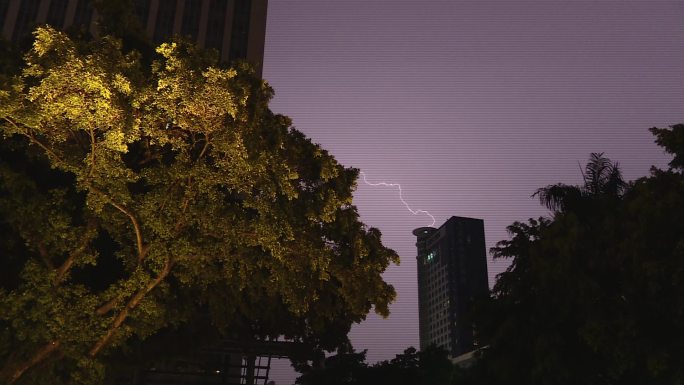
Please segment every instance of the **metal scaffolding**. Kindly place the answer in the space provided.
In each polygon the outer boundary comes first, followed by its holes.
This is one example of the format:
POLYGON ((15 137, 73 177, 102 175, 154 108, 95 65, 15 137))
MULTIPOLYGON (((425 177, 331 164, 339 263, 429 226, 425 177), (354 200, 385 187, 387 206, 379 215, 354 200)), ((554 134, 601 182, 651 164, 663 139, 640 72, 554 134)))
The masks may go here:
POLYGON ((162 362, 157 363, 153 366, 145 368, 139 368, 129 375, 122 377, 116 382, 121 385, 267 385, 269 377, 270 367, 272 358, 288 358, 296 355, 300 357, 309 355, 311 350, 307 345, 292 341, 222 340, 215 345, 199 349, 186 355, 162 362))

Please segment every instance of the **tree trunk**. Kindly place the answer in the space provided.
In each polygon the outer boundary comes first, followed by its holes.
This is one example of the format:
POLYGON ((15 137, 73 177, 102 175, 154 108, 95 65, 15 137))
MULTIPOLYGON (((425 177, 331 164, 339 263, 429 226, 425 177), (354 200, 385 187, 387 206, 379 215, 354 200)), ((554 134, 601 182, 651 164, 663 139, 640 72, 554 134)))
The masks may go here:
MULTIPOLYGON (((14 370, 12 374, 8 379, 8 385, 10 385, 17 381, 27 370, 42 362, 60 347, 60 340, 54 340, 41 347, 29 360, 21 364, 14 370)), ((7 366, 11 365, 8 363, 5 369, 8 373, 11 369, 7 366)))

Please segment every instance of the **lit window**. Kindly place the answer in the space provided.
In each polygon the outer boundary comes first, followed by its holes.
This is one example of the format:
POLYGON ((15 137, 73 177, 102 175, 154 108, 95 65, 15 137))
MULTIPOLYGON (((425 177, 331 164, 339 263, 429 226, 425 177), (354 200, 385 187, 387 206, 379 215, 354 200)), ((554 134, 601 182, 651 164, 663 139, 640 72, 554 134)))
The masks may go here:
POLYGON ((431 252, 427 254, 427 261, 429 262, 433 260, 436 255, 436 252, 435 251, 431 251, 431 252))

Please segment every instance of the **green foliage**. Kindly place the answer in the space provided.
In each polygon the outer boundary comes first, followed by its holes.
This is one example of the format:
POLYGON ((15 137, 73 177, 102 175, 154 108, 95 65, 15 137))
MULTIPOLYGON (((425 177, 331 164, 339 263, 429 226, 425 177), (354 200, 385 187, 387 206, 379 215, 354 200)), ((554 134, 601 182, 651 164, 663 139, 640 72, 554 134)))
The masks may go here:
MULTIPOLYGON (((585 172, 585 186, 551 186, 541 189, 542 203, 556 202, 549 207, 555 210, 553 219, 541 218, 524 223, 516 222, 508 228, 512 238, 499 243, 492 251, 495 257, 512 259, 510 267, 499 276, 493 291, 493 301, 481 315, 485 327, 482 331, 489 343, 476 367, 469 371, 470 383, 501 384, 514 382, 532 384, 681 384, 684 380, 684 354, 681 348, 684 326, 684 175, 674 171, 653 170, 651 175, 640 179, 621 189, 613 188, 622 184, 611 183, 612 163, 599 155, 591 158, 587 169, 604 170, 599 172, 606 179, 596 178, 585 172)), ((682 129, 654 130, 660 143, 677 158, 683 155, 676 139, 682 129)))
POLYGON ((300 385, 368 385, 384 384, 405 385, 450 385, 456 369, 448 357, 448 352, 441 347, 430 346, 422 351, 418 351, 412 347, 407 348, 402 354, 398 354, 394 359, 369 365, 365 361, 366 351, 360 352, 350 352, 342 351, 337 354, 325 358, 320 366, 302 365, 297 369, 303 374, 295 382, 300 385))
POLYGON ((396 292, 380 275, 398 256, 382 245, 380 231, 362 225, 351 199, 359 171, 341 166, 332 156, 292 127, 290 120, 267 109, 273 90, 246 66, 220 69, 210 57, 184 41, 163 44, 157 50, 161 57, 147 69, 136 52, 122 52, 120 41, 107 37, 79 44, 51 27, 36 30, 34 46, 26 55, 21 74, 8 80, 0 95, 0 228, 3 232, 0 303, 0 361, 6 362, 1 374, 9 381, 98 383, 106 375, 114 357, 140 348, 145 340, 162 332, 169 338, 190 332, 215 336, 237 335, 260 338, 284 336, 330 350, 344 343, 351 324, 363 320, 372 307, 385 317, 396 292))

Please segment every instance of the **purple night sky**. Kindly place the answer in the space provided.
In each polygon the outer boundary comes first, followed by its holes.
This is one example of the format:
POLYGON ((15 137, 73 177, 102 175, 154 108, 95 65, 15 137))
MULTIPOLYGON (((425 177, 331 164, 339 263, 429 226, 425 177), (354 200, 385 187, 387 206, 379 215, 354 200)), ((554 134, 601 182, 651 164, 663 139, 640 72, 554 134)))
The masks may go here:
MULTIPOLYGON (((514 221, 548 214, 530 195, 539 187, 558 182, 578 183, 582 180, 578 164, 584 165, 590 152, 602 152, 620 163, 625 177, 631 180, 647 174, 651 165, 664 166, 669 158, 654 143, 648 127, 684 123, 684 1, 593 1, 326 0, 270 0, 263 76, 277 91, 271 109, 292 117, 297 128, 328 150, 344 165, 364 170, 369 181, 400 183, 410 207, 429 211, 437 220, 436 227, 453 215, 484 218, 488 249, 507 236, 505 228, 514 221)), ((368 320, 352 329, 351 338, 357 350, 368 349, 369 362, 392 358, 409 346, 418 346, 417 288, 414 238, 410 230, 432 222, 426 215, 412 215, 400 202, 397 189, 367 186, 360 181, 354 200, 365 223, 382 231, 385 244, 398 252, 403 263, 389 268, 384 278, 395 286, 398 296, 388 320, 370 314, 368 320)), ((285 362, 275 366, 270 375, 278 385, 293 383, 295 375, 285 362)), ((488 261, 490 286, 508 263, 488 261)))

